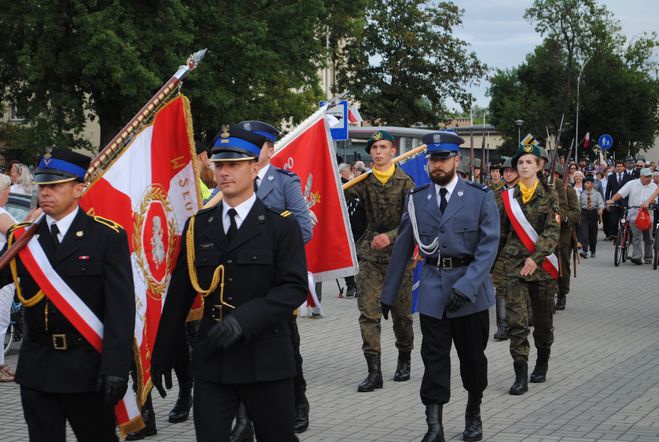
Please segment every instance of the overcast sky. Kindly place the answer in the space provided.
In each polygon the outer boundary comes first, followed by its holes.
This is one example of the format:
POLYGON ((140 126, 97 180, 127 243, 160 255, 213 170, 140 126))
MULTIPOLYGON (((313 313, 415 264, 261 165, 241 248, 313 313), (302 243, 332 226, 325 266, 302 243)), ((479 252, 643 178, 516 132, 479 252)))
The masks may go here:
MULTIPOLYGON (((455 34, 469 43, 481 61, 485 62, 491 68, 509 68, 521 64, 525 59, 526 54, 530 53, 543 40, 534 30, 532 25, 523 18, 524 11, 532 4, 532 0, 453 0, 456 4, 464 10, 463 27, 456 30, 455 34)), ((613 13, 615 18, 620 21, 623 33, 631 40, 640 33, 655 31, 659 33, 659 0, 599 0, 613 13)), ((488 84, 486 82, 479 87, 473 87, 472 91, 479 106, 487 106, 490 98, 485 95, 488 84)), ((659 57, 659 51, 655 50, 655 59, 659 57)))

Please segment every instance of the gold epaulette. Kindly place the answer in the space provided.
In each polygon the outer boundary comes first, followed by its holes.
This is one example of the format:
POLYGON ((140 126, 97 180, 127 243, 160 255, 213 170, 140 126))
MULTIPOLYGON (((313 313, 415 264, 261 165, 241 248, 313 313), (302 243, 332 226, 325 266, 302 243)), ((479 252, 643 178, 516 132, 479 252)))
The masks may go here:
POLYGON ((121 230, 123 230, 123 227, 119 224, 112 220, 98 216, 92 216, 95 221, 108 227, 115 231, 116 233, 120 233, 121 230))
POLYGON ((280 216, 281 216, 285 218, 291 216, 292 214, 292 212, 288 210, 286 210, 282 212, 281 211, 280 216))

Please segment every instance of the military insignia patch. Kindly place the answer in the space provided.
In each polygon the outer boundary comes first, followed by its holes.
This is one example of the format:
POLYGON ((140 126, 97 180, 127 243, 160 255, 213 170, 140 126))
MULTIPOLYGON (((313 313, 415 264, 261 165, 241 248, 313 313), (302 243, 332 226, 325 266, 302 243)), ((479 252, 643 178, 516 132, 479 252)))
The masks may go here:
POLYGON ((222 132, 220 136, 223 139, 231 137, 229 131, 228 133, 229 127, 228 125, 223 125, 222 128, 222 132))
POLYGON ((530 145, 525 145, 523 149, 524 152, 529 153, 533 151, 533 146, 529 144, 530 145))
POLYGON ((457 192, 457 196, 459 197, 462 197, 464 193, 462 190, 460 190, 457 192))
POLYGON ((441 141, 441 134, 434 134, 433 137, 433 141, 435 144, 439 144, 441 141))
POLYGON ((52 156, 52 152, 53 148, 50 146, 49 146, 45 148, 45 153, 43 156, 43 160, 45 165, 48 166, 48 165, 52 156))
POLYGON ((380 132, 375 132, 372 136, 373 140, 377 141, 381 139, 382 139, 382 133, 380 132))

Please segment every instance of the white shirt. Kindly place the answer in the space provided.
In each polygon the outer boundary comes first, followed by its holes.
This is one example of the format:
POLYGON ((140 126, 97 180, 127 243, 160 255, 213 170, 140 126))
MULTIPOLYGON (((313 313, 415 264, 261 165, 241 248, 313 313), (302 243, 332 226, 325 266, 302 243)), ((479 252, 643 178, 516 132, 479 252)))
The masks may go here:
MULTIPOLYGON (((12 215, 6 210, 4 208, 0 207, 0 215, 5 214, 14 222, 12 223, 16 223, 16 221, 12 215)), ((6 235, 0 232, 0 249, 2 249, 6 243, 7 239, 6 240, 6 235)))
POLYGON ((262 181, 265 177, 268 171, 271 166, 269 163, 268 165, 260 169, 257 175, 256 180, 257 187, 260 187, 260 185, 262 181))
MULTIPOLYGON (((653 194, 658 185, 651 181, 648 185, 643 185, 639 179, 635 179, 626 183, 617 193, 620 194, 622 198, 629 197, 628 202, 628 206, 639 206, 648 200, 653 194)), ((631 221, 635 220, 639 209, 629 209, 629 217, 631 221)))
MULTIPOLYGON (((237 213, 235 218, 237 229, 241 228, 241 225, 250 211, 256 200, 256 195, 252 193, 252 196, 245 201, 234 207, 237 213)), ((230 217, 228 214, 229 209, 232 209, 228 204, 224 203, 223 206, 223 213, 222 218, 224 230, 225 234, 227 232, 230 226, 230 217)))
POLYGON ((61 219, 57 221, 49 215, 46 215, 46 222, 50 231, 52 223, 56 223, 59 230, 58 237, 58 241, 61 243, 72 223, 79 210, 79 207, 75 207, 77 208, 61 219))
POLYGON ((445 186, 441 186, 435 183, 434 185, 437 196, 437 203, 439 208, 441 203, 441 199, 440 190, 443 187, 447 189, 447 193, 445 198, 448 203, 452 194, 453 193, 458 181, 457 173, 450 182, 445 186))

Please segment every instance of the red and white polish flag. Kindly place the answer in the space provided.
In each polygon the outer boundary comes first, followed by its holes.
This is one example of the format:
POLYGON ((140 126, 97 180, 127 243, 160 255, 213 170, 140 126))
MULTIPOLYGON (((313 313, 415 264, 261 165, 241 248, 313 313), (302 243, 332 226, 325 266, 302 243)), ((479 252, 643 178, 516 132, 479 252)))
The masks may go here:
POLYGON ((152 122, 136 134, 133 140, 101 177, 92 182, 80 202, 81 207, 90 214, 106 217, 120 224, 127 232, 130 247, 135 293, 136 313, 134 334, 136 349, 136 364, 138 368, 138 401, 142 405, 153 385, 150 376, 150 361, 170 279, 179 252, 182 231, 185 221, 200 208, 202 200, 194 168, 195 151, 189 102, 183 95, 179 95, 161 108, 156 114, 152 122))

